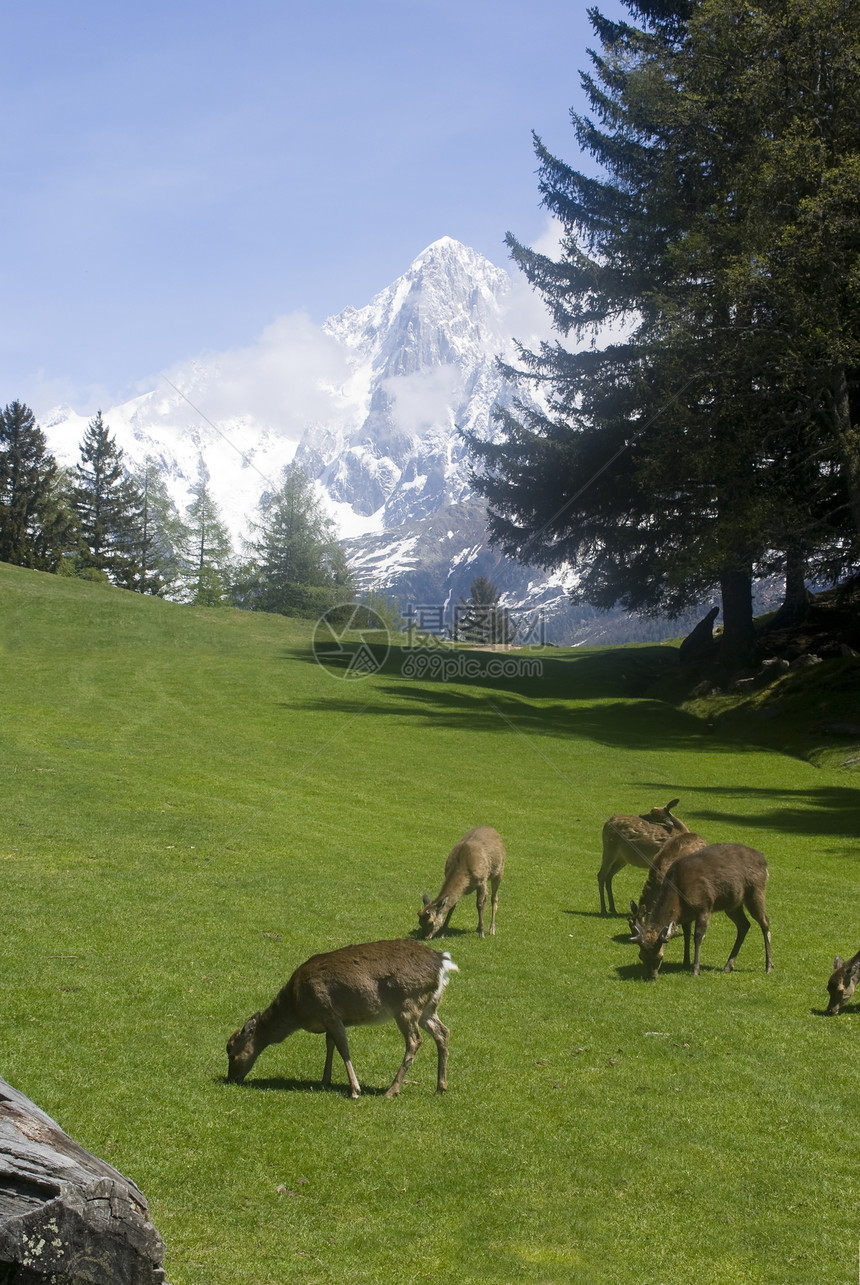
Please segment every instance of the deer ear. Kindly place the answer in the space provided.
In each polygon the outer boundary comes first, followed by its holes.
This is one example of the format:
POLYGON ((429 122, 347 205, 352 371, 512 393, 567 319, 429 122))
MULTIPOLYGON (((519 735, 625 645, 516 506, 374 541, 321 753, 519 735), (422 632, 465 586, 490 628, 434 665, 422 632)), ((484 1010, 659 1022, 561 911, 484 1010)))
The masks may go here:
POLYGON ((631 912, 634 917, 637 915, 638 911, 637 903, 631 899, 630 904, 630 908, 631 912))
POLYGON ((438 909, 440 910, 447 906, 449 899, 447 895, 438 901, 438 909))
POLYGON ((841 968, 843 964, 843 961, 841 957, 837 955, 834 961, 834 965, 833 966, 834 970, 841 968))
POLYGON ((422 895, 422 902, 425 907, 429 904, 430 900, 430 896, 426 891, 422 895))

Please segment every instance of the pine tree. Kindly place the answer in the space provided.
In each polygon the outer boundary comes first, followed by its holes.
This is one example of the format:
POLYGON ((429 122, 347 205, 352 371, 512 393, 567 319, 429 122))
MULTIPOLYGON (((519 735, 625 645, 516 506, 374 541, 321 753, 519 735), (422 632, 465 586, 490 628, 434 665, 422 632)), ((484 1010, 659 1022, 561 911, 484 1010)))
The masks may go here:
POLYGON ((142 466, 131 469, 130 479, 139 499, 138 515, 139 521, 135 524, 138 543, 133 553, 138 570, 133 588, 139 592, 171 597, 179 591, 183 572, 183 550, 188 537, 188 532, 167 489, 164 479, 155 461, 147 456, 142 466))
POLYGON ((64 497, 62 475, 31 410, 15 400, 0 412, 0 561, 41 570, 56 571, 62 557, 75 543, 75 520, 64 497))
POLYGON ((81 463, 75 466, 72 499, 80 524, 82 551, 79 564, 83 571, 100 572, 119 587, 133 588, 140 582, 142 570, 142 498, 126 472, 123 462, 123 452, 117 445, 99 411, 89 424, 80 447, 81 463))
POLYGON ((218 509, 205 482, 201 481, 192 488, 193 499, 186 512, 187 537, 185 542, 186 554, 185 593, 188 600, 197 605, 215 606, 225 602, 230 591, 233 574, 233 549, 229 534, 221 519, 218 509))
POLYGON ((337 540, 333 522, 324 513, 321 503, 300 466, 293 464, 285 469, 280 487, 262 498, 259 508, 259 520, 254 527, 256 538, 247 544, 254 560, 251 571, 238 595, 241 605, 254 609, 287 614, 315 614, 352 597, 354 586, 343 551, 337 540))
POLYGON ((602 164, 604 178, 584 176, 553 156, 536 139, 543 199, 565 228, 560 260, 536 254, 509 236, 512 254, 547 302, 560 333, 582 339, 610 323, 625 319, 629 337, 571 352, 556 344, 522 354, 523 376, 550 391, 549 412, 501 413, 501 442, 470 441, 485 469, 476 486, 491 502, 491 533, 507 552, 547 567, 570 563, 580 570, 578 597, 604 608, 620 602, 630 610, 680 612, 721 588, 725 649, 741 657, 752 641, 752 580, 782 560, 796 587, 798 563, 834 569, 848 565, 856 542, 849 519, 860 496, 860 435, 853 429, 851 371, 860 368, 858 288, 858 15, 846 0, 741 5, 737 0, 649 4, 630 1, 639 27, 590 14, 603 47, 584 83, 595 119, 572 116, 578 143, 602 164))
POLYGON ((515 641, 517 630, 507 608, 500 606, 501 595, 496 585, 486 577, 480 576, 471 582, 469 600, 461 596, 455 612, 454 635, 455 640, 486 644, 510 644, 515 641))

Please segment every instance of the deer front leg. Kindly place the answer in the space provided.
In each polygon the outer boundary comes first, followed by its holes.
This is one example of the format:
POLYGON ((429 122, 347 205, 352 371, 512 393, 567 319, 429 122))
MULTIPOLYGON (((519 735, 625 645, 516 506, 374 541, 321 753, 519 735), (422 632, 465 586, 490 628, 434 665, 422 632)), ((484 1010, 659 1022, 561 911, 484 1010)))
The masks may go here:
POLYGON ((322 1085, 326 1088, 330 1087, 332 1075, 333 1058, 335 1047, 335 1041, 330 1033, 326 1031, 326 1058, 322 1081, 322 1085))
POLYGON ((484 938, 485 934, 484 929, 484 912, 488 896, 487 884, 484 882, 477 886, 476 895, 478 919, 478 934, 480 938, 484 938))
MULTIPOLYGON (((345 1026, 338 1018, 332 1017, 326 1026, 327 1044, 327 1067, 329 1060, 328 1054, 329 1040, 333 1043, 341 1056, 344 1063, 350 1086, 352 1098, 359 1098, 361 1091, 359 1083, 351 1062, 345 1026)), ((329 1077, 331 1072, 329 1067, 329 1077)))
POLYGON ((694 937, 694 948, 693 975, 698 976, 700 971, 700 964, 699 966, 701 944, 708 927, 710 914, 702 914, 696 921, 694 937))

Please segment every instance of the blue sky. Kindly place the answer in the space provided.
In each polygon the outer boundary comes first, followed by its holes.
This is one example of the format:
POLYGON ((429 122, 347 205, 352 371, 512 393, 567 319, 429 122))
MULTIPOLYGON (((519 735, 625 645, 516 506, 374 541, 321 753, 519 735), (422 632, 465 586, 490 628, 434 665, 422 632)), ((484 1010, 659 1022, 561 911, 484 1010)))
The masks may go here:
MULTIPOLYGON (((505 231, 531 243, 545 232, 548 219, 539 206, 531 129, 557 154, 578 165, 568 109, 583 106, 578 75, 594 42, 584 5, 571 0, 352 0, 313 4, 282 0, 123 3, 107 0, 5 0, 0 18, 4 65, 0 86, 0 200, 5 231, 0 319, 0 403, 21 399, 41 412, 63 399, 85 414, 151 387, 158 372, 192 357, 249 344, 277 317, 304 311, 315 323, 348 305, 363 306, 437 237, 451 235, 506 266, 505 231)), ((603 13, 623 13, 620 0, 606 0, 603 13)))

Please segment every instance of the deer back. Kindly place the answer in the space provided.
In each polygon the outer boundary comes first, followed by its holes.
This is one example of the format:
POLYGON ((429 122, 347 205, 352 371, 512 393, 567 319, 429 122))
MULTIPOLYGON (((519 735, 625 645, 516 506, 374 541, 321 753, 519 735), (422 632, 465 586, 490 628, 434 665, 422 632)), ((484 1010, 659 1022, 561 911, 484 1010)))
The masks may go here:
POLYGON ((694 853, 708 846, 706 839, 700 835, 686 830, 669 836, 651 860, 651 866, 638 903, 631 901, 630 928, 634 930, 636 920, 645 921, 656 903, 657 898, 667 872, 673 863, 681 857, 694 853))

